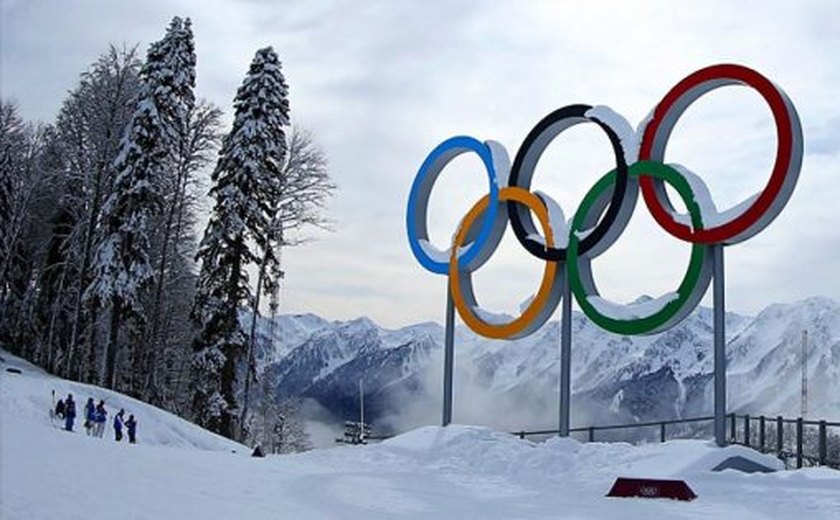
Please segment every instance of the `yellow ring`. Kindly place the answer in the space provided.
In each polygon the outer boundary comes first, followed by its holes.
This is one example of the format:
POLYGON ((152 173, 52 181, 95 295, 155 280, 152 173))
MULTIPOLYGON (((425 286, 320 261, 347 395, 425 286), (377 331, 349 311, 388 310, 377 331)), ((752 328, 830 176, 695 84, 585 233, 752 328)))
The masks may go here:
MULTIPOLYGON (((511 322, 502 324, 490 324, 481 319, 466 304, 460 289, 457 256, 453 253, 458 251, 465 240, 472 224, 488 207, 490 197, 485 195, 467 213, 454 239, 449 265, 450 289, 454 304, 464 322, 474 331, 483 336, 495 339, 507 339, 521 332, 538 317, 539 312, 549 299, 554 281, 557 275, 557 263, 550 261, 546 262, 542 281, 538 293, 522 314, 511 322)), ((547 247, 554 247, 554 238, 550 223, 547 209, 541 200, 531 192, 519 187, 505 187, 499 191, 499 201, 514 201, 527 206, 537 217, 543 229, 547 247)))

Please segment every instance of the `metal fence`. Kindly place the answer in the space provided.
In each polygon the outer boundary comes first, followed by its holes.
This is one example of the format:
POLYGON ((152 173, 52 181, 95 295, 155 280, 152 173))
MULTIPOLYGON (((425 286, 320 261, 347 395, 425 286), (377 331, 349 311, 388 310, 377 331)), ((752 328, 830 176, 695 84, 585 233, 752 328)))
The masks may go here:
POLYGON ((800 468, 804 466, 827 466, 840 469, 840 422, 833 422, 822 420, 793 419, 780 416, 772 417, 729 414, 730 442, 751 447, 762 452, 772 452, 788 464, 800 468))
MULTIPOLYGON (((730 443, 744 445, 765 453, 773 453, 789 466, 799 468, 806 466, 826 466, 840 469, 840 423, 821 420, 792 419, 779 416, 772 418, 761 416, 739 415, 733 413, 728 416, 730 443)), ((586 441, 591 442, 597 441, 595 433, 620 430, 636 430, 646 428, 658 429, 659 441, 664 442, 670 438, 680 438, 672 434, 675 425, 687 425, 693 423, 707 423, 711 426, 714 420, 713 416, 625 424, 570 428, 570 433, 583 433, 586 441)), ((516 431, 510 433, 522 439, 527 437, 557 435, 559 430, 546 430, 516 431)))

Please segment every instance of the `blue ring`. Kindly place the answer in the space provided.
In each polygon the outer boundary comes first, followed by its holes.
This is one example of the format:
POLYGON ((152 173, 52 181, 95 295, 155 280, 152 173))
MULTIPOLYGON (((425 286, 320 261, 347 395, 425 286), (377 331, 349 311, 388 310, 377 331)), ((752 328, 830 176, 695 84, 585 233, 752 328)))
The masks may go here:
POLYGON ((490 237, 499 204, 499 193, 498 178, 493 163, 492 152, 486 144, 468 136, 456 136, 443 141, 427 156, 414 179, 409 196, 406 220, 409 244, 414 255, 421 265, 431 272, 444 275, 448 274, 448 261, 440 262, 433 259, 424 251, 419 242, 422 238, 429 242, 428 231, 424 222, 418 226, 416 215, 420 203, 425 203, 427 208, 432 186, 441 172, 450 161, 457 156, 467 152, 474 152, 481 158, 488 176, 490 203, 484 215, 480 230, 475 240, 465 252, 458 257, 458 266, 460 270, 467 270, 471 262, 475 259, 490 237), (426 236, 419 237, 417 232, 422 230, 426 236), (430 174, 434 176, 427 181, 430 174), (425 200, 419 200, 422 195, 425 200))

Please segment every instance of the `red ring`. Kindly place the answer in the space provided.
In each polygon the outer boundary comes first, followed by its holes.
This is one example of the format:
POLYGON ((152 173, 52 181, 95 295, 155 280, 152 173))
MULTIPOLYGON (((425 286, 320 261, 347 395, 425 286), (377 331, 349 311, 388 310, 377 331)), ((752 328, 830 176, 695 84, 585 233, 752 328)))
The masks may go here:
MULTIPOLYGON (((735 243, 750 237, 761 230, 768 222, 755 226, 771 208, 783 187, 791 162, 794 144, 793 126, 784 95, 772 82, 754 70, 739 65, 721 64, 699 70, 686 77, 670 90, 656 107, 651 121, 646 127, 640 149, 640 160, 660 160, 664 157, 653 158, 651 154, 660 125, 674 105, 693 89, 711 81, 728 80, 752 87, 763 97, 770 107, 777 127, 777 153, 771 176, 765 188, 751 206, 736 218, 719 226, 695 231, 690 227, 675 220, 672 212, 667 209, 670 203, 660 199, 656 186, 660 181, 648 176, 641 176, 639 182, 644 199, 654 219, 672 235, 685 241, 704 243, 735 243)), ((700 97, 708 91, 704 91, 691 100, 689 104, 700 97)), ((711 86, 710 90, 724 85, 711 86)), ((674 121, 674 126, 682 113, 674 121)), ((665 147, 661 149, 663 157, 665 147)), ((776 210, 781 210, 782 203, 776 210)))

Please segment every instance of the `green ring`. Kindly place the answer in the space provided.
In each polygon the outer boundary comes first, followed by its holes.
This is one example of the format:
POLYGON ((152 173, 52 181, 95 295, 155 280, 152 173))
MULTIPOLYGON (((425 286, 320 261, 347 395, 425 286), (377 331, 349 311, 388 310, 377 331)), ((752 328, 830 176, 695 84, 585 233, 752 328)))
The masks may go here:
MULTIPOLYGON (((615 183, 616 171, 612 170, 601 178, 586 195, 574 216, 570 229, 567 266, 570 286, 575 298, 585 315, 593 322, 602 328, 611 332, 624 335, 637 335, 652 334, 668 328, 680 320, 692 310, 703 296, 710 280, 711 258, 706 244, 693 243, 689 265, 684 277, 677 290, 678 298, 669 302, 660 311, 648 316, 627 320, 618 319, 599 313, 587 299, 591 296, 598 296, 597 291, 593 294, 589 294, 581 281, 580 258, 578 253, 579 239, 576 233, 580 231, 590 210, 602 194, 615 183), (702 293, 697 294, 700 281, 705 281, 702 293), (687 302, 694 300, 694 305, 687 308, 687 302)), ((629 167, 629 177, 650 176, 663 180, 672 186, 683 200, 690 214, 692 225, 695 229, 703 229, 702 215, 691 187, 684 177, 672 167, 662 163, 653 161, 639 161, 629 167)), ((582 259, 589 261, 585 254, 582 259)))

